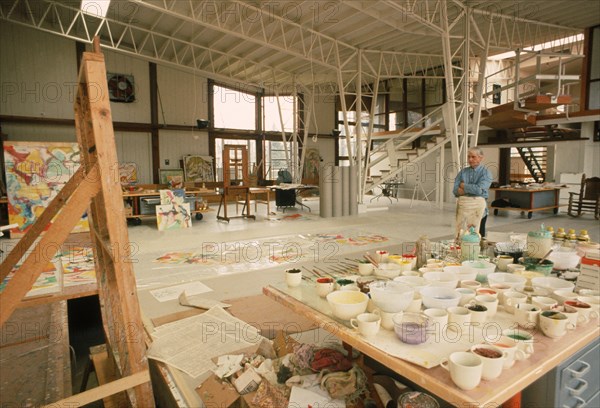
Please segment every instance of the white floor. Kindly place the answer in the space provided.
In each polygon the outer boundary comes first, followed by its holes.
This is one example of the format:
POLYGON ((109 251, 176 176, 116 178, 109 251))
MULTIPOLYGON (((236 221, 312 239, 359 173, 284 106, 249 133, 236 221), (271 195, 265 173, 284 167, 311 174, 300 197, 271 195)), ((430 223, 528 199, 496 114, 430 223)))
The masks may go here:
MULTIPOLYGON (((294 238, 323 233, 364 233, 379 234, 389 238, 381 247, 413 242, 426 233, 431 240, 448 239, 454 234, 454 204, 448 204, 442 209, 421 201, 412 202, 404 199, 390 201, 384 197, 370 202, 371 197, 367 196, 364 201, 368 206, 368 211, 359 215, 334 218, 319 218, 319 199, 310 199, 305 202, 312 210, 287 209, 284 215, 303 214, 302 220, 288 221, 270 221, 264 205, 259 205, 256 220, 232 219, 229 223, 216 220, 216 211, 205 213, 202 221, 194 221, 192 229, 158 232, 155 223, 148 220, 141 225, 129 228, 129 238, 135 249, 133 259, 142 310, 148 318, 180 310, 175 302, 157 303, 150 294, 149 290, 195 281, 203 281, 214 290, 211 296, 221 300, 260 294, 263 286, 282 278, 282 270, 291 264, 265 263, 253 263, 254 257, 244 257, 244 245, 268 242, 271 248, 293 242, 294 238), (203 252, 208 247, 240 254, 239 258, 226 268, 208 268, 204 265, 179 265, 156 263, 155 259, 169 251, 203 252)), ((600 238, 600 223, 589 214, 576 219, 561 213, 557 215, 544 212, 534 213, 532 220, 517 211, 502 211, 497 216, 489 215, 487 226, 488 236, 504 236, 498 233, 524 233, 539 229, 541 225, 579 230, 587 229, 592 240, 597 242, 600 238)), ((363 251, 377 249, 377 244, 366 247, 352 247, 354 257, 360 256, 363 251)), ((310 258, 314 265, 319 262, 319 258, 310 258)), ((277 218, 283 216, 279 210, 277 218)), ((328 256, 322 252, 318 256, 328 256)), ((273 202, 271 211, 275 210, 273 202)))

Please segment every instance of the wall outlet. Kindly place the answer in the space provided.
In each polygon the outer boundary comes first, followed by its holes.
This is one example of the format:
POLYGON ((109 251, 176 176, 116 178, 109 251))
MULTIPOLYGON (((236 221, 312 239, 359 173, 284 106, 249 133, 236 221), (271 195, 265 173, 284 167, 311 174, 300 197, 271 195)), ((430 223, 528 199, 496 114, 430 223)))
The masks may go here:
POLYGON ((165 165, 169 165, 170 164, 170 160, 169 159, 165 159, 165 161, 164 159, 165 165))

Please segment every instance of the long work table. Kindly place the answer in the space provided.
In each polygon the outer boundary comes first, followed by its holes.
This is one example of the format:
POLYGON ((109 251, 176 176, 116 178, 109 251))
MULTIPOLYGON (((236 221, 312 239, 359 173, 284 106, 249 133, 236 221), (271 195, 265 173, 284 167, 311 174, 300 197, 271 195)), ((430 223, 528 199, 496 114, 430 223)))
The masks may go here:
POLYGON ((578 325, 577 329, 558 339, 552 339, 545 336, 539 331, 535 333, 534 353, 527 359, 516 362, 512 368, 503 370, 501 376, 491 381, 482 381, 474 390, 463 391, 453 383, 448 372, 438 365, 432 368, 425 368, 391 355, 368 342, 351 327, 348 321, 343 321, 333 317, 326 300, 315 300, 313 283, 302 282, 301 287, 289 288, 284 284, 273 284, 263 288, 263 293, 293 311, 309 319, 347 344, 440 398, 456 406, 468 406, 487 407, 498 406, 518 393, 594 340, 600 333, 597 319, 592 319, 586 324, 578 325))

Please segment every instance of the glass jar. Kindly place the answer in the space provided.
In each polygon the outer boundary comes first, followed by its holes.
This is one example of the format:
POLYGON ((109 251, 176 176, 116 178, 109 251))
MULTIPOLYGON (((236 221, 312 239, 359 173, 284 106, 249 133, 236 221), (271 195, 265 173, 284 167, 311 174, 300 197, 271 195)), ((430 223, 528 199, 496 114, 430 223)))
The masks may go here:
POLYGON ((543 224, 541 229, 537 231, 529 231, 527 238, 527 248, 526 253, 529 258, 542 258, 552 249, 553 241, 552 234, 548 231, 544 229, 543 224))

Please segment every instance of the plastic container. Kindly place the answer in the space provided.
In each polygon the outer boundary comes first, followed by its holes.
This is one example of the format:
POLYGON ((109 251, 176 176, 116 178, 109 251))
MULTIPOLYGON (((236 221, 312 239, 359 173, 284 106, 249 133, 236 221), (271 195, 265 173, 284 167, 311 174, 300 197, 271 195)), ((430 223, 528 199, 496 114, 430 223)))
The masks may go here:
POLYGON ((553 241, 552 233, 546 230, 543 225, 542 225, 540 230, 534 231, 529 231, 527 238, 527 249, 526 253, 528 258, 542 258, 552 249, 553 241))
POLYGON ((461 261, 472 261, 478 259, 479 255, 481 251, 481 236, 476 232, 474 227, 470 227, 469 232, 461 236, 461 261))

